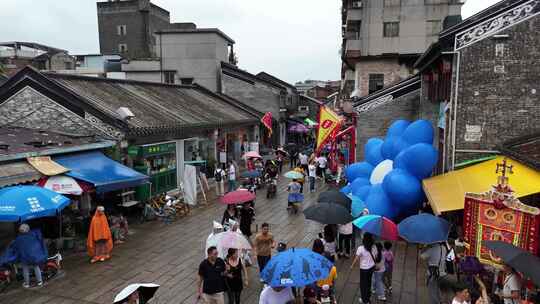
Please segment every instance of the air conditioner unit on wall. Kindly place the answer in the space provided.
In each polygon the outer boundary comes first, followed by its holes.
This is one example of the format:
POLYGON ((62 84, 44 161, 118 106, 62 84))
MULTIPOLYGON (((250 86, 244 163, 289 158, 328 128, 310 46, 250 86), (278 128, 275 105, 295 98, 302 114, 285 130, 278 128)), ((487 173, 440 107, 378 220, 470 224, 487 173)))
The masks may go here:
POLYGON ((352 7, 355 8, 362 8, 362 1, 354 1, 356 2, 352 2, 352 7))

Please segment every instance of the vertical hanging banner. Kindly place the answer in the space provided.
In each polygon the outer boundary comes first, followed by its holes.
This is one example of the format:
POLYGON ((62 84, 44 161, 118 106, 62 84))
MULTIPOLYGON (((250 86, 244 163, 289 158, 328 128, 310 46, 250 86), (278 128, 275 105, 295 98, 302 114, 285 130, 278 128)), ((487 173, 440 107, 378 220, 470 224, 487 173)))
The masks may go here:
POLYGON ((266 128, 268 129, 269 133, 268 137, 271 137, 272 133, 272 114, 271 112, 267 112, 261 119, 261 121, 266 128))
POLYGON ((338 114, 326 107, 321 107, 319 114, 319 124, 318 128, 317 137, 316 153, 317 155, 327 142, 332 139, 333 134, 338 131, 341 125, 341 119, 338 114))

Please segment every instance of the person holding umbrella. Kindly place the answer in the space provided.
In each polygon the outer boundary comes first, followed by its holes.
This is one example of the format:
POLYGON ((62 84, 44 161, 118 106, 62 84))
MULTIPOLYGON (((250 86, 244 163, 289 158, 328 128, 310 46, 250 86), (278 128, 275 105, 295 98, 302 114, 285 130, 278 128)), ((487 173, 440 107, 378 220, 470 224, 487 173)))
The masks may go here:
POLYGON ((287 189, 289 193, 288 198, 288 205, 287 210, 293 210, 294 214, 298 213, 298 208, 297 204, 303 202, 303 195, 300 193, 301 187, 300 183, 296 179, 292 179, 292 181, 288 184, 287 189))
POLYGON ((124 303, 129 304, 143 304, 147 303, 154 295, 159 288, 159 284, 147 283, 143 283, 141 284, 130 284, 125 288, 118 294, 116 296, 113 303, 116 304, 124 303))

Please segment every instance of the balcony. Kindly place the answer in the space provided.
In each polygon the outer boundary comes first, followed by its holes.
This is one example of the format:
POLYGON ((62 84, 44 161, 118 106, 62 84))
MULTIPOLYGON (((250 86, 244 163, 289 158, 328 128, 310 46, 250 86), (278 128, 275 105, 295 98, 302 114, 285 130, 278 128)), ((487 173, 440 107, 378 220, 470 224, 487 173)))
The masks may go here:
POLYGON ((345 58, 349 59, 353 58, 357 58, 361 55, 362 39, 358 36, 360 35, 352 35, 346 40, 345 53, 345 58))
POLYGON ((363 13, 362 9, 348 9, 347 12, 346 23, 348 26, 351 22, 356 21, 362 20, 362 13, 363 13))

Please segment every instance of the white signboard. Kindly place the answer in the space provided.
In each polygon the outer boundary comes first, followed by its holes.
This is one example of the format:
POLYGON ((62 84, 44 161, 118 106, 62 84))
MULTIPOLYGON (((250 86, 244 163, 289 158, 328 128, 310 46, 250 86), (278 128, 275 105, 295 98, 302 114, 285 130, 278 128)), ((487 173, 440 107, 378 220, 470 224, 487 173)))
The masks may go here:
POLYGON ((467 142, 477 142, 481 140, 482 134, 482 126, 478 125, 466 125, 466 129, 464 139, 467 142))

